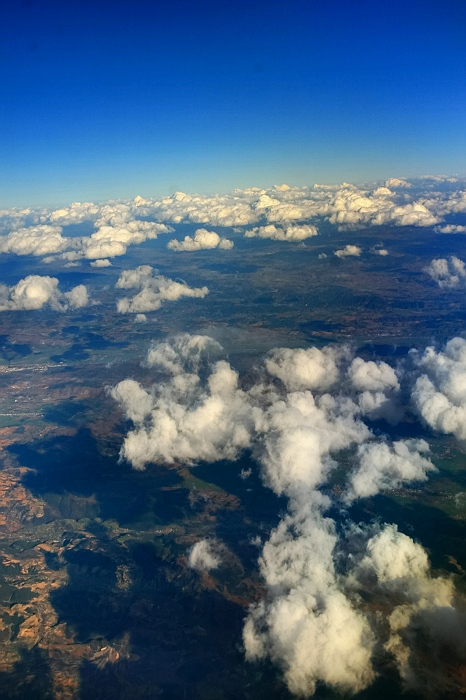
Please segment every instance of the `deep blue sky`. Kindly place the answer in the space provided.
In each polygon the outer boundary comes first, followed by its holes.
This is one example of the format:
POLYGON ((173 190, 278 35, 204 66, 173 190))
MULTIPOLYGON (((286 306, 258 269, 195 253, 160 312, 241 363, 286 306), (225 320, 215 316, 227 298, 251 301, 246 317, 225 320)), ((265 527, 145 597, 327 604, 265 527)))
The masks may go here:
POLYGON ((125 3, 105 0, 3 0, 0 11, 0 206, 51 205, 72 201, 170 193, 176 190, 210 192, 254 185, 332 183, 434 173, 466 173, 466 2, 462 0, 389 0, 313 0, 213 2, 181 0, 125 3))

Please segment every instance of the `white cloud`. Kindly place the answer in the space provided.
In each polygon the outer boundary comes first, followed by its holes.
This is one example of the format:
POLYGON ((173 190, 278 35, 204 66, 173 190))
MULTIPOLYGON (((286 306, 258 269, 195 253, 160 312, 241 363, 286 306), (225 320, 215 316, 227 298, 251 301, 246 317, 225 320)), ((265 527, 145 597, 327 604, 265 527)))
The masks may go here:
POLYGON ((79 285, 66 293, 62 293, 58 288, 58 279, 49 276, 29 275, 13 286, 0 285, 0 311, 13 310, 33 310, 40 309, 47 305, 57 311, 65 311, 69 308, 80 308, 88 304, 87 288, 83 285, 79 285))
POLYGON ((195 371, 202 357, 212 349, 216 352, 218 345, 210 339, 204 340, 202 336, 177 336, 169 343, 156 344, 148 353, 148 364, 153 367, 159 367, 173 376, 164 386, 154 385, 150 393, 150 399, 143 399, 144 415, 135 420, 133 405, 139 405, 139 387, 130 386, 131 393, 122 392, 120 384, 113 389, 112 396, 118 400, 126 412, 135 421, 135 429, 129 432, 124 442, 121 455, 137 469, 143 469, 150 461, 171 464, 180 460, 188 465, 200 460, 213 461, 221 459, 234 459, 240 450, 250 445, 254 419, 254 414, 247 396, 238 386, 238 376, 225 361, 216 361, 207 378, 202 381, 195 371))
POLYGON ((455 256, 451 256, 447 259, 433 259, 428 267, 423 270, 442 288, 451 288, 458 287, 466 281, 466 272, 464 262, 455 256))
POLYGON ((429 453, 429 445, 423 440, 416 440, 412 439, 394 442, 391 446, 385 443, 369 443, 359 446, 358 451, 359 466, 352 475, 350 481, 350 489, 346 498, 349 502, 357 498, 365 498, 387 490, 398 488, 405 483, 416 481, 427 481, 428 473, 436 469, 429 459, 421 455, 429 453))
POLYGON ((190 551, 188 560, 189 566, 201 572, 205 571, 209 571, 218 567, 221 562, 219 548, 213 540, 204 539, 195 543, 190 551))
POLYGON ((264 547, 260 561, 261 571, 268 587, 269 594, 265 600, 250 609, 243 633, 246 656, 252 660, 268 656, 283 668, 287 684, 291 692, 299 696, 308 697, 314 694, 317 682, 322 681, 347 691, 357 692, 367 686, 374 678, 371 662, 374 638, 366 618, 356 610, 339 586, 333 563, 333 552, 337 539, 332 521, 321 516, 319 499, 310 497, 307 509, 292 515, 286 516, 274 531, 264 547))
POLYGON ((360 247, 355 245, 349 244, 345 246, 345 248, 334 251, 334 255, 338 257, 356 256, 360 256, 362 251, 360 247))
POLYGON ((155 275, 152 266, 144 265, 132 270, 126 270, 122 272, 115 286, 120 289, 140 289, 139 293, 131 298, 125 297, 119 300, 117 304, 118 313, 143 313, 159 309, 164 301, 175 301, 183 297, 202 298, 206 296, 209 291, 207 287, 197 288, 191 288, 185 283, 178 282, 160 275, 155 275))
POLYGON ((441 233, 448 234, 453 234, 466 233, 466 226, 462 225, 454 225, 450 224, 448 225, 440 226, 436 227, 436 231, 441 233))
POLYGON ((177 251, 195 251, 205 249, 212 249, 217 248, 227 250, 233 248, 234 244, 230 239, 220 237, 217 233, 209 231, 203 228, 200 228, 195 231, 194 237, 187 236, 181 241, 173 239, 166 245, 169 249, 177 251))
POLYGON ((153 406, 153 401, 151 396, 136 380, 127 379, 122 381, 110 391, 111 396, 124 408, 126 417, 136 423, 142 423, 146 417, 150 416, 153 406))
POLYGON ((382 391, 386 389, 399 390, 400 387, 398 379, 393 368, 383 361, 365 361, 359 357, 355 357, 348 369, 348 376, 353 387, 358 391, 382 391))
POLYGON ((424 696, 438 697, 442 695, 448 682, 452 659, 463 664, 466 653, 464 634, 465 614, 455 607, 455 593, 452 580, 444 577, 434 577, 431 572, 427 555, 423 548, 409 537, 399 532, 395 525, 388 525, 367 541, 365 554, 354 573, 365 589, 370 588, 374 594, 382 597, 388 624, 388 638, 383 647, 393 656, 405 685, 418 691, 424 696))
POLYGON ((288 241, 292 242, 301 241, 319 234, 315 226, 307 225, 289 225, 284 228, 277 228, 273 223, 265 226, 257 227, 245 232, 245 237, 251 238, 256 237, 281 241, 288 241))
POLYGON ((273 376, 278 377, 284 384, 288 390, 326 390, 334 384, 339 377, 339 363, 345 359, 349 359, 351 350, 346 346, 327 345, 321 350, 315 347, 304 349, 295 349, 281 348, 273 350, 266 359, 265 365, 268 373, 273 376))
POLYGON ((107 267, 111 266, 112 264, 110 260, 103 258, 105 259, 97 259, 90 263, 91 266, 94 267, 100 268, 107 267))
POLYGON ((7 252, 14 253, 18 255, 30 255, 41 256, 59 252, 65 249, 67 245, 67 240, 61 235, 62 231, 61 227, 48 225, 37 225, 10 232, 7 236, 0 238, 0 252, 7 253, 7 252))
POLYGON ((395 178, 389 178, 385 183, 385 187, 388 188, 392 187, 395 188, 410 188, 412 187, 411 183, 407 182, 405 179, 395 178))
POLYGON ((466 440, 466 339, 457 337, 450 340, 442 351, 437 352, 433 347, 428 347, 422 355, 418 354, 414 355, 416 363, 422 373, 415 382, 412 394, 412 399, 417 412, 429 426, 435 430, 445 433, 451 433, 461 440, 466 440))
POLYGON ((65 225, 77 223, 95 218, 99 211, 99 207, 93 203, 87 202, 82 203, 76 202, 69 206, 52 211, 46 218, 53 223, 58 221, 61 225, 65 225))
POLYGON ((89 300, 86 286, 81 284, 75 287, 69 292, 64 293, 64 297, 68 300, 69 305, 73 308, 81 308, 89 304, 89 300))

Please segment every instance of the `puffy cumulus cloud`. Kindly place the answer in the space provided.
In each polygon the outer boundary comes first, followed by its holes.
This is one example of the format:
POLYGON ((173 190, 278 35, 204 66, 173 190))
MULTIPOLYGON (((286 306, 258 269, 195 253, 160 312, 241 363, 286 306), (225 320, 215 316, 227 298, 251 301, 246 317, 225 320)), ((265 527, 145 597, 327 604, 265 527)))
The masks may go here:
MULTIPOLYGON (((81 257, 91 259, 115 257, 125 254, 128 246, 141 243, 149 239, 156 239, 160 233, 167 233, 174 230, 164 224, 144 221, 130 221, 119 225, 110 225, 102 223, 99 229, 89 237, 81 239, 81 247, 77 254, 81 257)), ((115 218, 118 222, 118 217, 115 213, 115 217, 110 217, 112 223, 115 218)))
POLYGON ((9 252, 18 255, 30 255, 41 256, 59 252, 65 249, 68 244, 67 239, 62 236, 62 228, 58 226, 46 225, 37 225, 10 232, 8 235, 0 238, 0 252, 7 253, 9 252))
POLYGON ((389 178, 385 183, 385 187, 388 188, 392 187, 393 188, 410 188, 412 187, 411 183, 407 182, 405 179, 395 178, 389 178))
POLYGON ((82 285, 78 285, 68 292, 64 293, 64 297, 68 300, 68 304, 73 308, 81 308, 88 305, 89 299, 87 289, 85 285, 81 284, 82 285))
POLYGON ((133 408, 140 405, 141 387, 132 385, 127 395, 127 384, 121 389, 120 384, 112 390, 112 394, 135 424, 134 430, 129 432, 122 447, 121 456, 126 459, 137 469, 143 469, 148 462, 171 464, 180 461, 186 464, 192 464, 199 460, 214 461, 221 459, 234 459, 240 450, 250 445, 252 429, 254 425, 254 413, 247 396, 238 386, 238 374, 223 360, 215 362, 209 374, 204 380, 193 370, 204 354, 216 346, 198 336, 192 341, 184 335, 169 342, 154 346, 149 353, 148 362, 150 366, 159 368, 171 374, 170 380, 164 385, 154 385, 142 403, 144 415, 137 415, 133 408))
POLYGON ((175 239, 170 241, 167 245, 169 249, 177 251, 186 251, 190 252, 205 249, 213 249, 217 248, 227 250, 233 248, 234 244, 231 240, 219 236, 216 232, 212 232, 202 228, 195 230, 194 238, 186 235, 182 242, 175 239))
POLYGON ((393 424, 397 423, 404 417, 404 411, 399 399, 400 386, 395 371, 387 363, 380 361, 365 361, 361 358, 355 357, 348 369, 347 374, 351 387, 359 393, 357 399, 362 414, 373 420, 384 419, 393 424))
POLYGON ((314 694, 317 682, 322 681, 344 690, 356 692, 366 687, 375 677, 370 663, 375 640, 364 614, 357 611, 339 585, 334 566, 333 553, 337 540, 333 522, 321 516, 321 502, 314 496, 304 510, 285 517, 265 544, 260 561, 261 572, 268 586, 268 596, 259 604, 251 607, 243 632, 243 639, 247 657, 251 660, 269 657, 283 668, 287 684, 291 692, 301 697, 308 697, 314 694))
POLYGON ((159 201, 153 201, 146 207, 146 211, 152 213, 158 220, 179 223, 183 222, 226 227, 243 226, 256 222, 260 218, 260 214, 251 206, 257 197, 256 192, 244 194, 238 191, 230 194, 212 196, 192 195, 178 192, 159 201))
POLYGON ((223 358, 223 349, 218 342, 209 336, 201 335, 194 335, 183 333, 172 337, 169 341, 155 343, 150 347, 147 357, 147 366, 158 368, 172 375, 172 380, 177 386, 177 379, 183 379, 182 388, 184 388, 184 378, 189 378, 198 382, 197 375, 202 368, 215 361, 223 358))
POLYGON ((391 389, 397 391, 400 387, 398 379, 393 368, 383 361, 365 361, 359 357, 355 357, 348 369, 348 376, 353 387, 358 391, 382 391, 386 389, 391 389))
POLYGON ((423 270, 442 288, 453 288, 464 284, 466 277, 465 263, 454 255, 447 259, 433 259, 428 267, 423 270))
POLYGON ((350 481, 350 490, 345 499, 349 502, 357 498, 365 498, 387 490, 398 488, 405 483, 416 481, 427 481, 427 473, 436 469, 431 461, 421 455, 429 453, 429 445, 423 440, 412 440, 395 441, 391 446, 385 443, 367 443, 358 447, 358 454, 359 466, 352 475, 350 481))
POLYGON ((378 255, 381 256, 386 256, 389 254, 387 250, 381 247, 377 247, 375 246, 371 248, 369 252, 372 254, 378 255))
POLYGON ((286 494, 298 500, 302 494, 314 489, 326 479, 331 470, 335 466, 328 456, 352 445, 364 442, 371 434, 368 428, 359 418, 358 406, 348 398, 326 394, 315 398, 310 391, 289 392, 285 400, 277 400, 264 412, 260 428, 264 433, 258 449, 258 459, 264 467, 264 480, 278 494, 286 494))
POLYGON ((359 257, 361 255, 362 249, 356 245, 348 244, 342 249, 334 251, 334 255, 338 257, 342 257, 355 256, 359 257))
POLYGON ((118 403, 124 407, 126 417, 135 423, 142 423, 147 416, 150 415, 153 405, 152 397, 136 380, 127 379, 122 381, 110 391, 111 395, 118 403))
POLYGON ((395 207, 392 212, 391 221, 397 225, 404 226, 431 226, 439 222, 442 219, 437 215, 433 214, 425 205, 419 202, 415 202, 406 205, 395 207))
POLYGON ((182 297, 199 298, 205 297, 209 291, 207 287, 197 288, 191 288, 185 283, 178 282, 160 275, 155 274, 152 266, 144 265, 132 270, 126 270, 122 272, 115 286, 119 289, 140 289, 139 293, 132 298, 124 297, 117 302, 117 309, 119 313, 143 313, 159 309, 164 301, 176 301, 182 297))
POLYGON ((431 202, 431 209, 427 206, 430 202, 423 200, 404 202, 397 197, 379 189, 372 192, 346 186, 338 190, 329 204, 329 214, 328 218, 331 223, 338 224, 340 228, 361 228, 367 226, 390 224, 402 226, 430 226, 441 222, 441 214, 434 209, 438 202, 431 202))
POLYGON ((138 313, 140 314, 136 314, 135 319, 134 317, 135 322, 139 323, 143 323, 147 321, 147 318, 145 314, 138 313))
POLYGON ((385 187, 378 187, 373 191, 373 195, 376 196, 390 196, 393 194, 391 190, 389 188, 385 187))
POLYGON ((218 568, 221 562, 220 549, 217 542, 208 539, 204 539, 195 543, 191 549, 189 555, 188 563, 190 567, 200 572, 207 571, 218 568))
POLYGON ((256 237, 281 241, 289 241, 293 242, 297 241, 301 241, 319 234, 316 227, 311 225, 289 225, 285 228, 277 228, 273 223, 265 226, 257 227, 245 232, 245 237, 249 238, 256 237))
POLYGON ((194 195, 178 192, 159 201, 145 201, 140 213, 150 214, 161 221, 196 223, 207 225, 231 227, 246 226, 257 223, 261 220, 288 224, 292 221, 303 221, 311 217, 322 215, 328 211, 328 196, 326 192, 317 190, 313 192, 306 187, 290 187, 278 186, 267 190, 254 187, 243 190, 236 190, 232 193, 212 196, 194 195))
POLYGON ((86 220, 93 220, 99 211, 99 207, 93 203, 87 202, 82 203, 76 202, 69 206, 55 210, 46 215, 43 215, 43 219, 47 220, 53 223, 57 222, 61 225, 66 225, 75 223, 79 223, 86 220))
POLYGON ((25 227, 28 224, 39 223, 40 217, 37 212, 29 208, 13 208, 7 209, 0 210, 0 232, 6 231, 7 232, 25 227))
POLYGON ((357 418, 358 408, 351 400, 325 394, 316 399, 311 392, 289 393, 285 400, 275 401, 265 412, 261 426, 263 447, 257 451, 265 482, 278 494, 283 494, 289 497, 289 512, 272 533, 262 552, 260 567, 267 589, 267 595, 263 601, 250 609, 243 633, 246 656, 250 659, 270 657, 283 668, 289 689, 300 697, 314 694, 317 681, 323 681, 345 690, 359 691, 373 680, 371 657, 375 639, 367 619, 352 603, 341 586, 335 570, 334 550, 338 540, 334 522, 323 515, 331 502, 317 490, 335 465, 330 455, 354 444, 363 443, 370 435, 368 428, 357 418))
MULTIPOLYGON (((49 222, 12 231, 7 235, 0 238, 0 252, 10 252, 20 255, 34 255, 38 256, 56 254, 64 260, 74 261, 84 258, 94 260, 125 255, 128 245, 139 244, 149 239, 155 239, 159 234, 173 232, 172 228, 166 224, 134 219, 132 210, 128 205, 122 204, 106 205, 100 208, 88 203, 84 204, 75 203, 68 208, 41 215, 39 220, 49 222), (95 218, 95 226, 97 230, 89 236, 67 238, 62 235, 62 227, 57 225, 57 222, 64 225, 81 221, 90 218, 95 218), (96 219, 97 212, 100 217, 96 219)), ((50 257, 49 262, 56 258, 50 257)))
POLYGON ((70 292, 62 293, 58 288, 58 279, 49 276, 29 275, 13 286, 0 285, 0 311, 13 310, 33 310, 40 309, 47 305, 57 311, 65 311, 69 308, 80 308, 88 304, 88 296, 86 287, 82 285, 75 286, 70 292))
POLYGON ((466 340, 457 336, 449 341, 442 350, 437 352, 433 347, 428 347, 423 354, 417 353, 413 355, 416 363, 421 373, 414 385, 412 393, 412 400, 416 410, 422 418, 432 429, 445 433, 454 435, 460 440, 466 440, 466 340))
POLYGON ((462 225, 458 225, 448 224, 450 225, 439 226, 435 229, 437 232, 447 234, 453 234, 466 233, 466 226, 462 225))
POLYGON ((328 345, 321 350, 315 347, 304 349, 279 348, 271 351, 265 362, 267 372, 271 375, 280 379, 289 390, 325 390, 332 386, 339 379, 339 364, 345 359, 349 360, 351 354, 349 347, 328 345))
POLYGON ((102 268, 111 266, 112 264, 109 259, 104 258, 102 259, 96 259, 89 264, 93 267, 102 268))
POLYGON ((466 646, 464 636, 465 614, 455 604, 455 592, 452 580, 444 577, 433 577, 427 555, 423 548, 409 537, 399 532, 395 525, 388 525, 367 541, 365 553, 354 573, 363 588, 383 597, 386 611, 387 637, 384 647, 395 659, 401 676, 408 687, 426 693, 425 697, 437 697, 444 694, 449 672, 441 658, 465 662, 466 646))

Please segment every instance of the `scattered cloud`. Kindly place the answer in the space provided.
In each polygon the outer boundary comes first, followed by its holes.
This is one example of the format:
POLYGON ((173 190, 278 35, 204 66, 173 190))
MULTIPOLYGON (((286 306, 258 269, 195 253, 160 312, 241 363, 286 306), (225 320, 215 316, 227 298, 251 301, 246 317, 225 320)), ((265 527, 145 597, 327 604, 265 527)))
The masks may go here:
POLYGON ((348 244, 342 249, 334 251, 334 255, 338 257, 359 256, 361 255, 362 249, 356 245, 348 244))
POLYGON ((462 225, 458 225, 448 224, 450 225, 439 226, 435 229, 437 232, 445 234, 453 234, 466 233, 466 226, 462 225))
POLYGON ((218 568, 221 562, 220 552, 217 542, 207 539, 203 539, 194 544, 190 551, 188 562, 190 567, 200 572, 207 571, 218 568))

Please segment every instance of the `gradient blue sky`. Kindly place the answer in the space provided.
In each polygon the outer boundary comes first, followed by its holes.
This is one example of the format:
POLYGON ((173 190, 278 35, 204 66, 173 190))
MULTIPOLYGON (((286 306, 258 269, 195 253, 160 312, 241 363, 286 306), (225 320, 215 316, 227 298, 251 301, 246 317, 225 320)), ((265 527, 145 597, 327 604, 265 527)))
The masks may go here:
POLYGON ((466 1, 334 0, 230 2, 136 0, 132 3, 79 0, 5 0, 0 8, 0 206, 52 205, 74 201, 166 194, 176 190, 213 192, 254 185, 331 183, 435 173, 466 174, 466 1))

